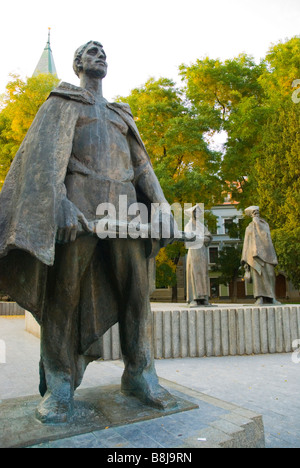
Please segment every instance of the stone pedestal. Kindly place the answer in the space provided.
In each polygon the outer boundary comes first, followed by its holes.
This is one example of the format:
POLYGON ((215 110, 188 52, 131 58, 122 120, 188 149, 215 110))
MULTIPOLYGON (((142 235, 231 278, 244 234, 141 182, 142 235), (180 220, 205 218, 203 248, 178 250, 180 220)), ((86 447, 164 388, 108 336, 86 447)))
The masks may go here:
MULTIPOLYGON (((144 405, 132 397, 125 397, 120 391, 119 386, 99 387, 77 390, 75 396, 75 414, 70 423, 62 425, 44 425, 35 419, 35 408, 40 400, 40 396, 35 396, 4 400, 0 405, 0 448, 42 446, 52 441, 75 437, 80 434, 95 434, 95 440, 102 440, 101 434, 108 429, 119 428, 125 425, 132 427, 132 432, 146 430, 141 424, 145 421, 158 420, 159 426, 169 429, 164 432, 165 436, 160 445, 164 447, 174 446, 174 440, 178 441, 177 448, 263 448, 265 444, 262 417, 256 413, 206 395, 196 391, 162 379, 161 384, 171 392, 178 399, 178 406, 171 410, 157 410, 144 405), (186 428, 184 433, 176 434, 177 418, 186 428), (170 441, 166 435, 169 433, 170 441)), ((131 444, 130 435, 127 440, 123 439, 125 443, 131 444)), ((115 448, 121 448, 117 441, 115 448)), ((153 439, 153 448, 157 446, 153 439)), ((141 440, 140 448, 144 448, 141 440)))

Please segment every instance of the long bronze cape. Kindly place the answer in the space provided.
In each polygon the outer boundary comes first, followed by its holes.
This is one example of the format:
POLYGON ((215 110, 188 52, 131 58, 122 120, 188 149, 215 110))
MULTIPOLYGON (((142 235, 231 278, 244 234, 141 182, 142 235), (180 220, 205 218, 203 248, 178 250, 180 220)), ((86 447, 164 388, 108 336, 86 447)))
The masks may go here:
MULTIPOLYGON (((62 198, 66 196, 64 181, 71 152, 76 123, 81 106, 94 105, 94 97, 86 90, 63 82, 50 95, 38 112, 14 159, 0 194, 0 289, 8 294, 22 307, 32 313, 38 322, 42 323, 45 301, 45 293, 47 285, 47 270, 53 265, 55 257, 55 243, 58 211, 62 198)), ((118 320, 118 305, 113 293, 109 280, 101 269, 101 248, 96 252, 84 280, 79 308, 82 353, 90 354, 92 345, 118 320)), ((145 152, 145 157, 149 158, 140 137, 128 105, 115 103, 106 105, 118 113, 128 125, 145 152)))

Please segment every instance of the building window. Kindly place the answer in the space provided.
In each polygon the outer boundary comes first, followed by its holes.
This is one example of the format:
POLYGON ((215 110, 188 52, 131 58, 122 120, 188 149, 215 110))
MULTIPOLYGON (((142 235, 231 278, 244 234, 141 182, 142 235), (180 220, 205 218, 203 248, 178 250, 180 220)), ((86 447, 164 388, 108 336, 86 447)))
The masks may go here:
POLYGON ((209 261, 212 265, 213 264, 217 263, 218 257, 218 248, 216 247, 210 247, 209 250, 209 261))
POLYGON ((224 220, 224 224, 225 234, 228 234, 230 231, 230 229, 233 223, 233 219, 232 218, 228 218, 224 220))

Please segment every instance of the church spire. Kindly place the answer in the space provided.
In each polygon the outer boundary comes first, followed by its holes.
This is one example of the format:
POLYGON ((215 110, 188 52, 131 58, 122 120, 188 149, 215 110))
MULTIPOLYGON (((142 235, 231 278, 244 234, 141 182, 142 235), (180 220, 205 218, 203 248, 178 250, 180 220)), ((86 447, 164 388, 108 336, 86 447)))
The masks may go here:
POLYGON ((42 54, 33 74, 33 76, 36 76, 41 73, 57 75, 56 69, 50 44, 50 32, 51 28, 48 28, 48 40, 42 54))

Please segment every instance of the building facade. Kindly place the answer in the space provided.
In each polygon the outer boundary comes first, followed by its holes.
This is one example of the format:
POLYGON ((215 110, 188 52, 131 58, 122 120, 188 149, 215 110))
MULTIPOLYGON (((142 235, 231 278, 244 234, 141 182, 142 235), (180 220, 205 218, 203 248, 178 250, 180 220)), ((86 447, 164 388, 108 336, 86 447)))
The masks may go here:
MULTIPOLYGON (((217 219, 217 226, 216 231, 211 233, 213 235, 213 239, 209 247, 209 268, 210 298, 211 302, 230 302, 233 292, 233 284, 225 285, 219 283, 218 278, 221 274, 213 269, 216 263, 219 252, 226 246, 234 246, 241 245, 243 241, 238 238, 233 238, 229 236, 230 226, 234 223, 238 224, 244 217, 242 211, 238 209, 238 202, 227 201, 222 204, 215 206, 210 210, 217 219)), ((286 302, 299 302, 300 298, 300 294, 287 279, 283 271, 278 271, 276 278, 276 296, 279 301, 286 302)), ((186 257, 180 260, 177 269, 177 298, 178 302, 186 302, 186 278, 185 271, 186 257)), ((242 276, 237 279, 237 301, 241 303, 253 303, 254 301, 252 284, 244 281, 242 276)), ((152 301, 163 302, 172 302, 172 288, 166 288, 164 289, 156 289, 151 298, 152 301)))

